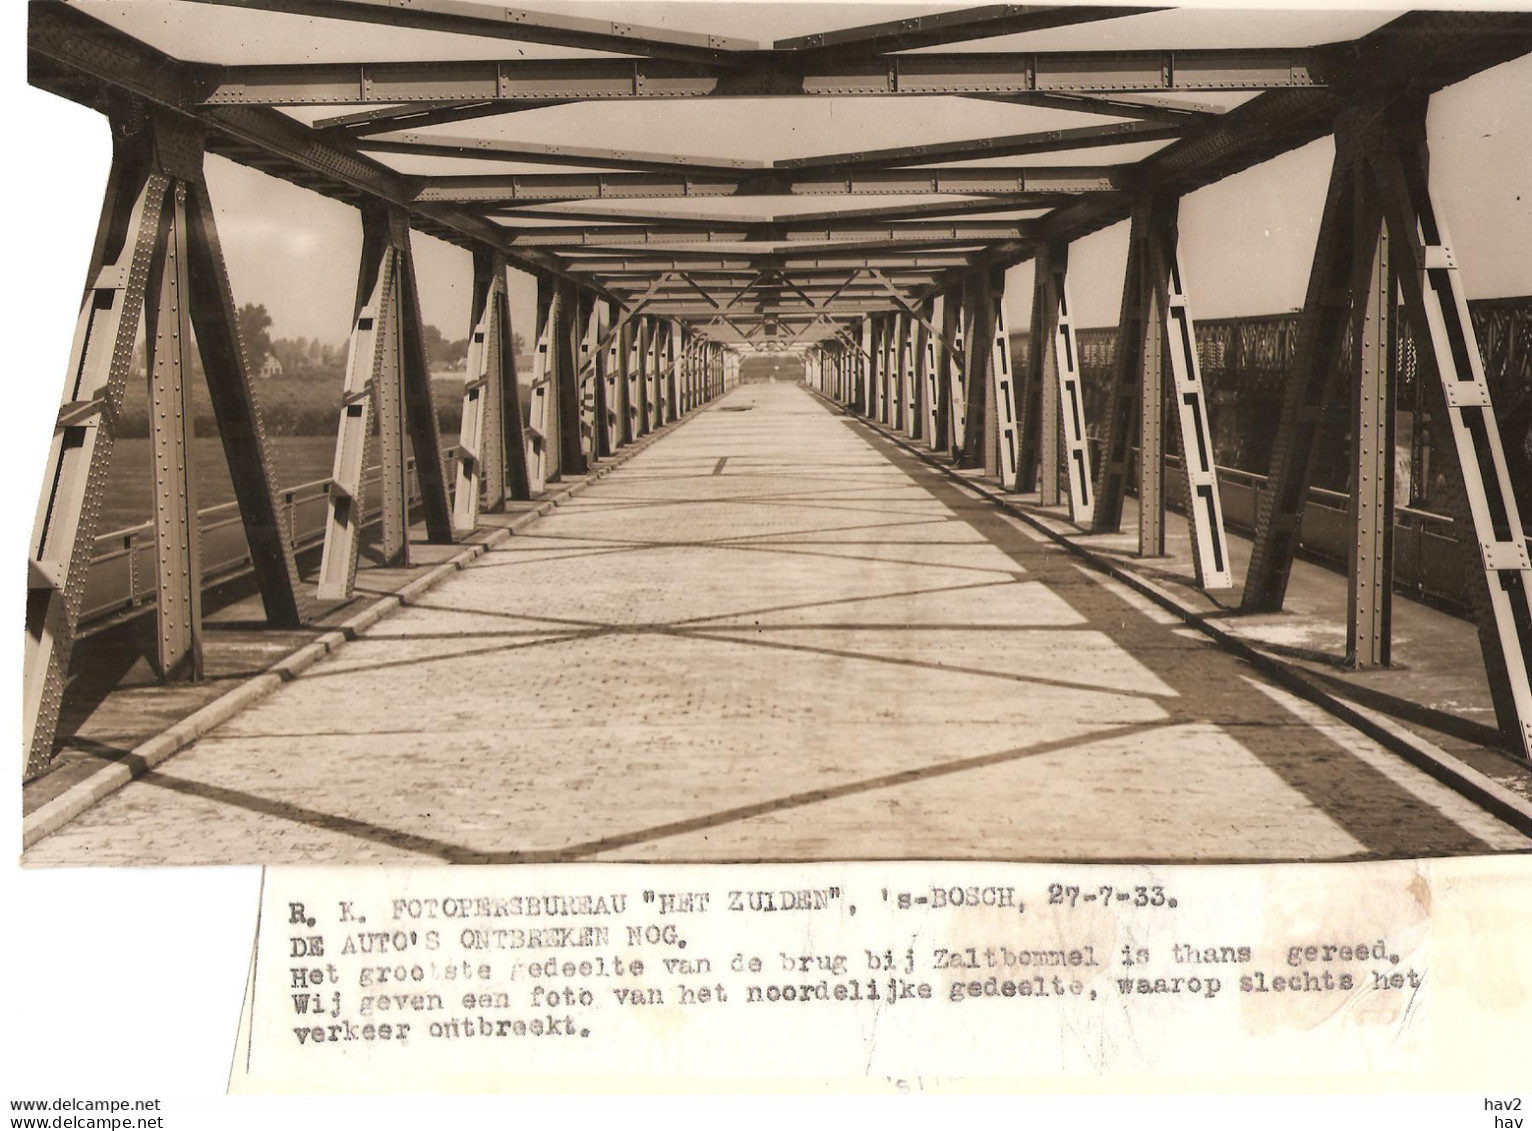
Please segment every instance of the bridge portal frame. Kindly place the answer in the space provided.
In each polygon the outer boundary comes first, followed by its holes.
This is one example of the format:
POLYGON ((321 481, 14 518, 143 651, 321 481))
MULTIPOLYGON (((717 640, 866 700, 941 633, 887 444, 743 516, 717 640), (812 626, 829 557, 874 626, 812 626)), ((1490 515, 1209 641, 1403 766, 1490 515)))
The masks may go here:
POLYGON ((1532 18, 1524 14, 1408 13, 1353 42, 1273 49, 965 53, 928 50, 984 36, 1129 17, 1145 8, 977 9, 757 45, 720 37, 528 13, 512 23, 483 18, 451 0, 183 0, 616 53, 627 58, 214 66, 174 59, 59 0, 29 0, 33 83, 106 110, 114 125, 114 163, 28 569, 27 774, 49 762, 104 470, 137 319, 149 314, 155 406, 158 662, 166 678, 196 678, 201 635, 194 493, 187 470, 186 347, 195 328, 269 621, 296 625, 305 614, 295 557, 276 517, 272 474, 200 163, 212 151, 360 207, 365 235, 320 595, 350 595, 354 574, 368 413, 378 412, 385 457, 385 554, 407 558, 403 438, 410 435, 430 540, 451 541, 509 498, 527 497, 689 410, 689 352, 696 347, 700 405, 738 383, 740 350, 805 346, 823 385, 850 407, 1049 503, 1059 501, 1058 456, 1083 450, 1083 422, 1058 441, 1074 352, 1064 265, 1074 239, 1132 218, 1106 461, 1097 484, 1069 478, 1072 517, 1116 530, 1136 432, 1141 554, 1164 550, 1164 372, 1174 385, 1188 502, 1202 587, 1229 585, 1216 478, 1198 440, 1209 436, 1175 235, 1178 199, 1204 185, 1332 132, 1338 150, 1243 609, 1280 609, 1314 455, 1316 411, 1347 388, 1356 435, 1349 659, 1356 664, 1388 663, 1392 494, 1386 454, 1394 280, 1439 381, 1461 471, 1460 521, 1483 649, 1499 723, 1509 742, 1532 758, 1532 570, 1451 247, 1430 194, 1423 111, 1432 91, 1532 49, 1532 18), (823 96, 966 97, 1106 115, 1117 124, 760 162, 466 139, 423 130, 576 100, 823 96), (412 230, 450 240, 474 253, 473 370, 451 500, 425 363, 410 243, 412 230), (579 201, 599 198, 879 194, 925 192, 943 200, 761 218, 581 211, 579 201), (504 274, 511 266, 536 274, 539 294, 530 422, 521 429, 504 274), (1032 354, 1022 381, 1012 370, 1003 299, 1006 269, 1038 259, 1032 354), (575 165, 577 172, 402 176, 371 154, 575 165), (1133 165, 1003 165, 993 158, 1074 151, 1130 141, 1169 142, 1133 165), (1189 91, 1255 91, 1235 110, 1185 101, 1189 91), (583 225, 553 232, 514 223, 552 208, 583 225), (276 108, 318 102, 337 110, 306 125, 276 108), (1345 333, 1358 341, 1349 373, 1335 375, 1345 333), (996 221, 957 218, 1041 208, 1044 215, 996 221))

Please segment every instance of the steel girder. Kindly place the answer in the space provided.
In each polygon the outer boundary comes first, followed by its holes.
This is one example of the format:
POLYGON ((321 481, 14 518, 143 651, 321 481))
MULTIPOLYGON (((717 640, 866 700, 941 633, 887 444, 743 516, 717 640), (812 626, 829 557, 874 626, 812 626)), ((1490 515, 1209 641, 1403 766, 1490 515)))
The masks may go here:
POLYGON ((501 499, 504 492, 504 475, 496 456, 503 457, 503 444, 498 442, 497 424, 504 414, 491 408, 491 399, 497 399, 503 388, 500 379, 500 331, 498 324, 501 293, 505 290, 503 263, 498 274, 490 256, 475 256, 474 291, 459 438, 456 482, 453 498, 453 529, 456 536, 473 530, 478 524, 481 497, 489 481, 499 477, 501 499), (498 476, 490 474, 489 464, 495 462, 498 476))
POLYGON ((1114 388, 1092 524, 1097 533, 1118 529, 1135 436, 1137 441, 1139 554, 1148 558, 1165 554, 1164 496, 1166 371, 1170 371, 1186 487, 1186 509, 1198 585, 1205 589, 1228 588, 1232 581, 1206 407, 1195 344, 1195 333, 1179 259, 1177 227, 1178 200, 1159 198, 1144 201, 1134 212, 1119 327, 1114 388))
POLYGON ((191 2, 457 34, 602 51, 610 51, 707 63, 723 63, 755 45, 750 41, 706 34, 687 33, 620 22, 549 14, 510 8, 495 9, 459 0, 189 0, 191 2))
POLYGON ((154 416, 156 567, 163 599, 157 609, 157 661, 165 678, 196 678, 200 673, 200 581, 185 380, 194 332, 267 617, 275 626, 294 627, 306 617, 306 605, 281 514, 259 409, 203 175, 203 136, 189 124, 156 114, 145 118, 113 119, 113 160, 30 546, 23 688, 24 776, 36 775, 50 764, 116 426, 132 358, 135 335, 147 308, 151 316, 146 343, 154 416))
POLYGON ((877 225, 862 221, 829 225, 764 225, 704 228, 660 225, 563 225, 517 229, 510 237, 511 246, 563 249, 685 245, 703 243, 786 243, 790 249, 793 242, 839 244, 884 244, 897 241, 924 245, 937 240, 959 245, 981 243, 994 239, 1024 238, 1030 231, 1029 223, 1012 221, 972 221, 964 223, 917 222, 877 225))
POLYGON ((511 325, 503 256, 480 250, 475 255, 469 350, 458 449, 453 528, 458 535, 470 532, 477 526, 481 507, 490 511, 502 510, 507 498, 528 499, 525 445, 514 366, 511 325))
MULTIPOLYGON (((1532 51, 1532 12, 1423 12, 1408 12, 1336 51, 1326 88, 1272 89, 1223 114, 1189 136, 1168 145, 1132 166, 1142 189, 1178 197, 1328 135, 1350 107, 1369 101, 1381 90, 1396 98, 1424 97, 1469 76, 1532 51)), ((1042 242, 1071 242, 1130 217, 1134 194, 1114 198, 1104 195, 1079 198, 1058 207, 1039 223, 1036 241, 1002 241, 932 284, 932 290, 942 290, 968 275, 1030 260, 1042 242)))
MULTIPOLYGON (((1036 389, 1037 419, 1035 426, 1024 412, 1024 427, 1022 475, 1027 475, 1032 465, 1026 454, 1029 441, 1037 447, 1040 465, 1039 493, 1042 506, 1059 504, 1061 482, 1067 486, 1071 520, 1079 525, 1088 521, 1093 507, 1093 477, 1086 430, 1084 393, 1077 336, 1067 277, 1068 247, 1052 246, 1037 260, 1031 342, 1030 381, 1036 389), (1061 458, 1064 465, 1062 480, 1059 466, 1061 458)), ((1024 490, 1029 489, 1023 477, 1018 485, 1024 490)), ((1034 397, 1028 394, 1028 413, 1034 397)))
MULTIPOLYGON (((1180 193, 1322 135, 1358 89, 1373 85, 1429 91, 1532 47, 1532 20, 1517 14, 1427 13, 1406 16, 1351 44, 1260 53, 1161 52, 886 56, 880 43, 901 41, 854 36, 840 53, 787 48, 762 54, 681 42, 682 53, 722 51, 718 59, 684 62, 667 59, 565 61, 624 66, 715 70, 736 85, 750 74, 810 73, 816 61, 844 60, 828 69, 853 76, 852 85, 808 89, 858 90, 893 83, 901 94, 936 93, 939 85, 920 81, 946 69, 972 76, 999 65, 1002 89, 975 91, 976 96, 1099 109, 1105 101, 1080 92, 1109 75, 1113 92, 1138 84, 1152 87, 1249 82, 1299 84, 1303 89, 1272 90, 1227 115, 1116 97, 1119 116, 1172 116, 1201 123, 1190 136, 1135 166, 1138 181, 1180 193), (1018 74, 1056 92, 1005 93, 1018 74), (1321 71, 1328 88, 1312 85, 1321 71)), ((360 156, 336 130, 316 131, 254 107, 207 109, 208 70, 166 57, 52 0, 33 0, 34 80, 75 97, 96 98, 102 86, 115 87, 204 118, 219 152, 347 199, 374 192, 410 205, 412 222, 425 231, 468 243, 483 239, 511 253, 505 238, 475 210, 411 202, 412 181, 360 156)), ((1046 224, 1053 238, 1075 238, 1126 215, 1125 202, 1103 199, 1063 206, 1046 224)), ((1018 262, 1036 251, 1032 240, 1001 240, 971 262, 949 265, 961 272, 1018 262)), ((522 13, 531 35, 555 36, 546 42, 571 42, 567 36, 617 34, 597 24, 574 31, 563 21, 522 13)), ((416 21, 462 15, 444 0, 437 13, 421 0, 389 14, 385 22, 427 26, 416 21)), ((439 89, 418 105, 451 113, 475 111, 494 101, 449 98, 439 89)), ((519 248, 510 257, 517 266, 559 272, 560 258, 519 248)), ((996 25, 986 17, 961 18, 941 32, 942 43, 996 25)), ((358 76, 357 91, 383 97, 378 76, 358 76)), ((511 111, 560 101, 519 98, 504 102, 511 111)), ((283 0, 273 0, 260 6, 297 12, 283 0)), ((752 80, 753 90, 775 92, 770 81, 752 80)), ((375 108, 386 115, 402 109, 397 103, 375 108)), ((631 48, 642 53, 643 35, 634 35, 631 48)), ((309 89, 308 101, 331 97, 309 89)))
POLYGON ((946 451, 946 391, 943 357, 949 346, 943 341, 940 329, 944 316, 945 298, 939 297, 931 300, 925 308, 920 337, 920 367, 924 416, 922 431, 927 447, 933 451, 946 451))
POLYGON ((412 197, 417 203, 488 204, 589 200, 622 200, 672 198, 737 198, 769 196, 880 196, 893 194, 984 195, 1116 193, 1130 186, 1124 170, 1111 166, 1033 166, 1029 165, 876 169, 846 173, 795 173, 775 170, 729 178, 714 174, 625 172, 440 175, 424 181, 412 197))
MULTIPOLYGON (((1157 328, 1147 324, 1152 305, 1152 289, 1146 285, 1145 248, 1150 220, 1147 204, 1138 206, 1133 213, 1115 351, 1113 392, 1109 398, 1101 469, 1095 495, 1092 530, 1097 533, 1115 533, 1120 527, 1122 510, 1135 447, 1141 448, 1138 476, 1141 512, 1159 513, 1156 471, 1160 464, 1159 435, 1142 436, 1146 421, 1153 429, 1158 402, 1157 394, 1152 407, 1141 390, 1147 375, 1158 385, 1159 369, 1157 354, 1149 359, 1145 355, 1158 344, 1157 328), (1145 402, 1143 411, 1138 411, 1141 400, 1145 402)), ((1160 553, 1156 532, 1143 526, 1149 516, 1140 514, 1140 554, 1160 553)))
POLYGON ((186 184, 177 183, 164 211, 163 249, 157 266, 159 279, 150 278, 145 290, 144 311, 146 366, 149 375, 153 449, 154 511, 158 581, 156 647, 161 679, 202 678, 201 577, 196 477, 192 472, 192 420, 190 376, 194 348, 190 312, 189 216, 186 184))
POLYGON ((1397 395, 1397 290, 1388 231, 1376 209, 1361 201, 1356 212, 1358 246, 1371 239, 1374 249, 1366 289, 1353 296, 1352 339, 1354 381, 1351 390, 1351 475, 1350 504, 1352 528, 1348 557, 1347 661, 1358 668, 1390 665, 1393 582, 1393 536, 1395 509, 1395 411, 1397 395))
POLYGON ((991 368, 993 349, 987 348, 994 339, 993 279, 986 274, 971 278, 963 293, 963 339, 968 345, 964 352, 964 378, 963 382, 965 417, 959 467, 982 468, 988 475, 997 471, 994 426, 994 398, 991 368))
POLYGON ((1388 542, 1393 525, 1391 441, 1393 281, 1396 277, 1426 365, 1438 377, 1437 409, 1451 431, 1458 466, 1452 506, 1497 721, 1509 745, 1532 760, 1532 565, 1447 228, 1430 192, 1424 100, 1359 107, 1338 132, 1336 157, 1273 452, 1269 488, 1262 499, 1242 606, 1248 612, 1280 609, 1286 590, 1326 407, 1349 385, 1353 424, 1352 546, 1348 610, 1348 656, 1355 665, 1386 664, 1389 658, 1391 567, 1388 542), (1353 338, 1350 372, 1340 370, 1346 332, 1353 338))
MULTIPOLYGON (((393 565, 409 563, 408 501, 411 496, 406 438, 414 454, 414 472, 420 491, 428 535, 432 542, 451 543, 453 521, 437 420, 431 394, 407 219, 398 208, 368 207, 363 214, 363 250, 338 435, 319 592, 321 599, 339 600, 351 597, 360 546, 363 473, 374 415, 383 471, 382 560, 393 565)), ((483 443, 470 433, 470 450, 476 457, 483 443)), ((484 419, 476 408, 472 425, 479 429, 484 419)))
POLYGON ((1323 87, 1329 73, 1344 64, 1340 48, 1316 48, 1075 52, 934 52, 912 55, 884 55, 824 64, 771 53, 759 54, 745 67, 655 59, 456 60, 424 62, 318 63, 197 67, 198 103, 204 106, 365 105, 422 101, 593 101, 765 97, 890 96, 1215 92, 1323 87))
MULTIPOLYGON (((796 341, 842 341, 846 396, 1017 488, 1029 486, 1041 459, 1044 501, 1057 499, 1056 422, 1070 396, 1067 297, 1053 270, 1035 327, 1031 386, 1018 404, 996 287, 1005 268, 1047 252, 1061 263, 1072 240, 1326 134, 1378 91, 1396 105, 1415 105, 1433 90, 1532 49, 1532 15, 1415 12, 1349 44, 1233 51, 891 53, 1057 23, 1130 16, 1135 9, 977 9, 760 45, 605 22, 486 10, 451 0, 226 0, 232 6, 619 52, 630 58, 218 67, 175 60, 56 0, 32 2, 32 81, 77 100, 142 115, 148 107, 205 134, 207 149, 448 240, 538 275, 541 294, 532 426, 519 436, 507 317, 490 281, 474 303, 479 405, 465 404, 465 481, 518 494, 517 463, 535 464, 538 485, 685 411, 691 349, 710 393, 733 387, 738 358, 700 337, 724 326, 749 342, 779 326, 796 341), (1122 123, 764 162, 486 141, 428 132, 435 125, 587 100, 852 95, 953 95, 1114 115, 1122 123), (647 196, 855 195, 953 193, 951 200, 757 217, 603 213, 570 201, 647 196), (523 161, 601 170, 503 176, 405 176, 367 153, 523 161), (1169 142, 1131 167, 945 166, 939 163, 1070 150, 1129 142, 1169 142), (1155 96, 1197 90, 1262 92, 1231 112, 1155 96), (356 107, 303 124, 276 105, 356 107), (966 222, 948 218, 1048 208, 1042 217, 966 222), (788 244, 769 253, 706 247, 730 242, 788 244), (499 220, 581 221, 561 230, 499 220), (491 392, 498 348, 501 396, 491 392)), ((1454 310, 1455 274, 1439 263, 1400 272, 1424 278, 1410 313, 1459 377, 1443 384, 1465 470, 1463 529, 1475 529, 1481 546, 1480 624, 1502 726, 1526 722, 1527 578, 1490 408, 1474 400, 1472 336, 1454 310)), ((1113 411, 1114 448, 1133 419, 1146 435, 1141 547, 1162 540, 1158 350, 1169 362, 1187 455, 1208 435, 1173 239, 1152 223, 1135 236, 1122 327, 1131 387, 1113 411)), ((1378 143, 1347 177, 1347 188, 1393 201, 1387 228, 1396 248, 1437 247, 1422 160, 1378 143)), ((1355 410, 1363 457, 1387 448, 1381 405, 1389 390, 1376 247, 1358 248, 1336 281, 1371 300, 1372 318, 1352 313, 1368 386, 1355 410)), ((426 450, 427 518, 434 538, 450 525, 412 311, 397 318, 401 410, 426 450)), ((150 254, 168 267, 140 296, 160 333, 152 387, 167 407, 181 400, 178 256, 150 254)), ((1353 655, 1387 661, 1387 573, 1356 568, 1353 581, 1353 655)), ((157 247, 187 225, 187 290, 198 292, 198 217, 212 217, 190 181, 152 237, 157 247)), ((1356 498, 1358 563, 1386 560, 1386 484, 1356 498)), ((194 664, 193 601, 165 601, 162 667, 194 664)), ((1188 458, 1194 526, 1203 489, 1212 491, 1197 560, 1205 583, 1219 564, 1203 533, 1222 531, 1209 464, 1188 458)), ((188 504, 161 513, 162 561, 196 558, 188 504)), ((406 238, 389 300, 416 307, 406 238)), ((204 305, 213 352, 235 373, 218 312, 204 305)), ((162 461, 173 466, 185 439, 166 432, 162 461)), ((1264 560, 1245 601, 1271 593, 1264 560)), ((1095 504, 1097 525, 1114 504, 1104 489, 1095 504)))

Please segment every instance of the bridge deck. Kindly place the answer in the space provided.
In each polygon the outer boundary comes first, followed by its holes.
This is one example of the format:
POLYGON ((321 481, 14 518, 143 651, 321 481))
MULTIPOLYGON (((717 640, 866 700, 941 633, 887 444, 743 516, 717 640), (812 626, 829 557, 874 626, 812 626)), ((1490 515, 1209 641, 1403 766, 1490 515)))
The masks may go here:
POLYGON ((583 860, 708 860, 908 857, 1183 861, 1347 858, 1527 849, 1527 839, 1330 716, 1274 687, 1230 655, 937 473, 790 385, 746 385, 340 652, 29 850, 31 864, 583 860))

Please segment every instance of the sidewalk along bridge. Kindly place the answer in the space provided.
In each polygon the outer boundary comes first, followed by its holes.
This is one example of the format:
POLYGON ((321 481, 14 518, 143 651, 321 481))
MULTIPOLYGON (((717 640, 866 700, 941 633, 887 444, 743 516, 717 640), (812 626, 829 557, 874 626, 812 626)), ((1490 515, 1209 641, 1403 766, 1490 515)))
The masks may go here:
MULTIPOLYGON (((1452 444, 1451 541, 1440 552, 1460 555, 1498 743, 1532 758, 1532 564, 1456 257, 1433 194, 1423 120, 1433 92, 1532 50, 1532 17, 1524 13, 1405 13, 1352 41, 1262 48, 1050 51, 1008 47, 1034 31, 1150 19, 1151 9, 1003 5, 911 17, 769 42, 446 0, 175 0, 133 7, 31 0, 30 81, 109 116, 115 153, 32 539, 26 629, 24 776, 39 781, 59 762, 73 648, 101 602, 89 597, 105 471, 138 326, 145 326, 155 452, 154 543, 131 558, 155 585, 131 588, 131 605, 154 607, 153 664, 167 687, 205 676, 204 584, 224 555, 204 555, 187 452, 189 350, 199 350, 236 494, 250 571, 270 630, 289 633, 355 598, 364 519, 376 509, 378 566, 404 571, 459 541, 480 546, 463 623, 429 629, 461 644, 461 630, 617 649, 636 623, 647 637, 635 678, 656 695, 696 695, 719 671, 671 610, 625 613, 669 579, 717 566, 716 588, 749 609, 868 600, 867 593, 819 593, 815 573, 738 570, 741 554, 711 555, 717 540, 790 537, 775 525, 735 532, 734 473, 770 482, 808 476, 838 509, 864 470, 900 509, 908 477, 890 445, 897 436, 1005 495, 1061 508, 1077 532, 1110 537, 1134 514, 1136 561, 1167 554, 1166 451, 1180 450, 1188 563, 1203 594, 1236 593, 1242 614, 1266 617, 1284 607, 1320 447, 1342 441, 1319 426, 1335 404, 1350 403, 1346 664, 1364 670, 1391 664, 1394 576, 1393 409, 1402 318, 1452 444), (1178 237, 1178 200, 1187 193, 1332 133, 1336 151, 1247 560, 1236 574, 1178 237), (333 476, 321 489, 285 500, 265 436, 203 167, 209 152, 357 207, 364 232, 333 476), (716 158, 521 141, 519 125, 564 105, 614 100, 660 117, 676 101, 846 98, 976 99, 1081 116, 1076 127, 953 140, 912 134, 909 145, 790 158, 716 158), (460 441, 449 459, 431 403, 412 241, 421 232, 473 253, 471 348, 460 441), (1089 421, 1068 271, 1070 243, 1122 220, 1132 221, 1109 398, 1089 421), (537 571, 490 568, 507 545, 555 563, 564 548, 551 517, 490 548, 485 533, 572 480, 594 484, 576 502, 594 546, 557 570, 589 615, 496 605, 537 571), (175 57, 150 7, 213 33, 237 19, 242 50, 271 50, 256 62, 175 57), (531 402, 523 407, 511 354, 510 268, 537 278, 531 402), (811 391, 737 389, 742 358, 784 350, 802 355, 811 391), (1013 360, 1003 295, 1007 270, 1029 262, 1036 274, 1029 355, 1013 360), (387 59, 323 58, 324 28, 392 28, 387 59), (651 523, 674 567, 657 576, 602 575, 592 562, 651 542, 651 523), (1033 158, 1153 142, 1132 162, 1040 165, 1033 158), (869 198, 816 213, 789 206, 804 195, 869 198), (877 439, 849 437, 829 405, 866 418, 877 439), (302 508, 318 564, 303 569, 294 516, 302 508), (688 197, 671 210, 613 209, 611 201, 688 197), (629 465, 596 485, 591 477, 643 445, 629 465), (1096 471, 1086 439, 1093 425, 1105 439, 1096 471), (444 57, 443 34, 479 49, 444 57), (796 428, 823 440, 794 457, 796 428), (418 491, 419 537, 411 537, 411 489, 418 491), (993 50, 948 49, 986 38, 993 50)), ((1038 626, 1096 622, 1057 589, 1074 582, 986 526, 978 565, 929 546, 877 568, 1000 571, 1039 602, 1000 614, 954 613, 1008 652, 1038 626)), ((1444 801, 1393 779, 1409 812, 1459 813, 1420 844, 1357 833, 1367 821, 1397 822, 1398 808, 1352 821, 1333 853, 1474 849, 1497 838, 1444 801)), ((1187 697, 1138 645, 1096 655, 1116 691, 1067 675, 1072 692, 1187 697)), ((974 724, 1025 738, 1039 726, 1045 666, 1024 665, 974 724)), ((825 688, 790 645, 774 649, 776 699, 742 720, 786 719, 825 688)), ((533 714, 579 728, 578 698, 485 672, 480 687, 516 688, 533 714)), ((452 859, 500 858, 514 848, 464 846, 420 831, 416 847, 452 859)), ((383 631, 366 637, 397 656, 368 662, 385 672, 435 660, 383 631)), ((828 676, 849 707, 878 682, 844 658, 828 676)), ((628 771, 684 784, 669 748, 636 753, 628 771)), ((1327 781, 1287 775, 1286 785, 1329 820, 1327 781)), ((1234 698, 1172 719, 1238 728, 1234 698)), ((1331 734, 1328 723, 1281 704, 1283 733, 1331 734)), ((920 489, 914 499, 944 524, 970 504, 920 489)), ((325 694, 311 677, 270 700, 325 694)), ((1241 691, 1252 729, 1272 721, 1241 691)), ((742 735, 697 736, 730 751, 742 735)), ((1164 648, 1179 638, 1151 618, 1164 648)))

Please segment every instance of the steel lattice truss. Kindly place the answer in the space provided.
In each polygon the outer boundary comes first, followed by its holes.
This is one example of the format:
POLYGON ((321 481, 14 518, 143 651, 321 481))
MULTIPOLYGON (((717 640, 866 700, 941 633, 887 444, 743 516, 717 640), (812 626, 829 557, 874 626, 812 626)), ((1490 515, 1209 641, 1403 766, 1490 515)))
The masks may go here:
MULTIPOLYGON (((365 456, 374 418, 383 447, 386 557, 407 555, 405 437, 410 439, 431 539, 449 542, 508 497, 525 497, 720 394, 736 377, 741 353, 772 350, 801 356, 818 391, 1049 504, 1067 497, 1075 523, 1115 531, 1130 482, 1138 493, 1141 553, 1164 552, 1164 462, 1165 429, 1179 436, 1198 582, 1211 589, 1233 585, 1176 229, 1180 197, 1331 133, 1337 152, 1243 601, 1248 610, 1280 608, 1314 464, 1315 424, 1335 397, 1352 397, 1356 463, 1350 657, 1359 664, 1388 663, 1391 405, 1395 287, 1440 377, 1463 477, 1462 544, 1475 555, 1473 596, 1499 719, 1508 740, 1532 757, 1532 570, 1446 229, 1429 196, 1424 111, 1435 90, 1532 51, 1532 13, 1408 12, 1351 41, 1242 48, 1030 50, 1025 33, 1072 27, 1080 40, 1162 10, 1132 7, 991 5, 762 42, 456 0, 162 0, 168 19, 239 20, 291 46, 313 28, 392 29, 393 53, 371 60, 309 49, 234 63, 172 57, 101 2, 30 1, 30 81, 109 115, 117 156, 33 548, 26 713, 32 771, 48 762, 116 403, 140 313, 172 344, 151 361, 155 395, 176 404, 191 321, 204 354, 257 573, 272 621, 293 624, 305 615, 291 549, 272 537, 272 484, 201 168, 208 152, 359 207, 365 234, 319 596, 347 596, 354 580, 365 456), (591 102, 661 117, 677 103, 727 99, 765 105, 848 98, 886 101, 885 122, 910 121, 908 141, 861 150, 728 158, 528 141, 539 113, 591 102), (474 309, 464 436, 454 470, 440 452, 421 338, 410 231, 462 245, 474 254, 474 309), (1091 468, 1067 267, 1071 242, 1126 219, 1132 226, 1102 467, 1091 468), (511 357, 506 267, 532 272, 540 284, 530 411, 524 427, 511 357), (1005 270, 1031 260, 1036 269, 1030 355, 1013 368, 1002 293, 1005 270), (962 108, 994 110, 1013 106, 1017 129, 965 137, 962 108), (953 107, 938 131, 911 109, 931 98, 953 107), (1037 111, 1072 114, 1061 128, 1024 128, 1037 111)), ((196 525, 183 483, 179 511, 158 514, 162 670, 195 674, 200 663, 196 525)), ((170 460, 186 439, 156 434, 170 460)))
POLYGON ((1357 97, 1430 92, 1532 48, 1528 17, 1493 13, 1408 14, 1355 41, 1277 49, 1031 52, 929 50, 1033 30, 1128 19, 1153 8, 995 5, 760 44, 453 0, 179 0, 172 5, 241 8, 465 35, 506 42, 506 59, 217 66, 176 60, 61 2, 33 3, 30 64, 33 83, 97 106, 123 92, 196 119, 208 129, 208 150, 344 200, 382 199, 406 208, 414 228, 467 246, 499 248, 513 265, 576 280, 604 297, 703 328, 722 340, 756 339, 770 325, 819 341, 868 311, 916 305, 978 271, 1020 263, 1054 240, 1071 240, 1128 217, 1133 194, 1148 189, 1177 196, 1324 135, 1357 97), (1011 134, 787 159, 732 160, 516 141, 518 115, 580 101, 665 103, 680 100, 854 96, 908 99, 941 95, 1074 111, 1101 123, 1011 134), (948 196, 936 202, 777 212, 771 204, 804 196, 877 196, 948 196), (718 210, 611 213, 588 203, 718 197, 718 210), (1165 144, 1134 164, 1093 164, 1094 149, 1138 142, 1165 144), (456 173, 462 159, 542 166, 538 172, 456 173), (391 155, 436 159, 437 172, 404 175, 385 162, 391 155), (518 42, 575 49, 570 58, 517 58, 518 42), (1200 99, 1232 92, 1256 95, 1228 111, 1200 99), (1056 155, 1056 164, 994 162, 1039 154, 1056 155), (467 133, 453 124, 489 120, 498 128, 467 133), (307 125, 284 110, 323 107, 307 125))

